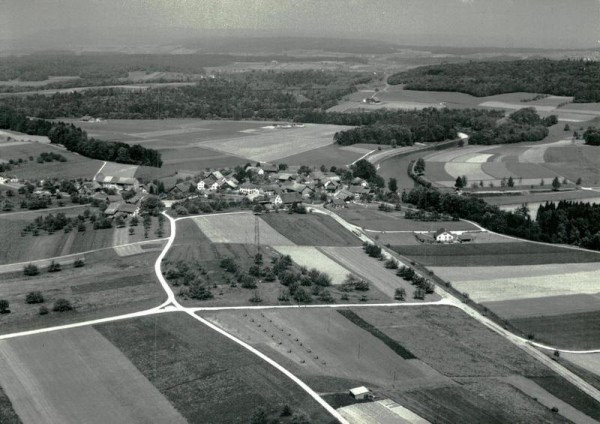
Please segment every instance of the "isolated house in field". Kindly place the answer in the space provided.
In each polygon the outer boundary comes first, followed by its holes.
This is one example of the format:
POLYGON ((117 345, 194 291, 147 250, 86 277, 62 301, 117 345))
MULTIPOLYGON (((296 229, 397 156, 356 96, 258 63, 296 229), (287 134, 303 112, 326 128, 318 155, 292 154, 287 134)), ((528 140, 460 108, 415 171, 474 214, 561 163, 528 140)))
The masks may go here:
POLYGON ((369 389, 364 386, 360 386, 352 389, 350 389, 349 393, 353 398, 359 400, 370 399, 374 398, 372 393, 369 389))
POLYGON ((441 228, 434 233, 435 241, 439 243, 450 243, 454 241, 455 237, 455 236, 447 231, 443 228, 441 228))

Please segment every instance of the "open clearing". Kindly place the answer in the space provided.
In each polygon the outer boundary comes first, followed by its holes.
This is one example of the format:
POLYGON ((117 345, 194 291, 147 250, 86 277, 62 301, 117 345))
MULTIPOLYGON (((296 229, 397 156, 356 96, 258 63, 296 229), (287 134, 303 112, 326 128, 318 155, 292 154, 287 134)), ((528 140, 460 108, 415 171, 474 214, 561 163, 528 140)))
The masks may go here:
POLYGON ((332 284, 337 285, 342 284, 350 272, 349 270, 341 266, 320 251, 316 247, 308 246, 275 246, 275 249, 283 255, 290 255, 293 261, 298 265, 307 267, 308 269, 315 268, 320 271, 328 274, 332 279, 332 284))
POLYGON ((366 154, 370 150, 359 148, 355 148, 358 150, 348 150, 351 146, 344 147, 334 144, 329 145, 278 159, 278 163, 284 163, 290 165, 298 165, 317 166, 324 165, 327 167, 335 166, 337 167, 347 165, 352 163, 366 154))
POLYGON ((305 124, 304 127, 286 129, 266 127, 247 134, 250 136, 244 139, 236 138, 223 140, 202 142, 202 145, 217 150, 257 161, 267 162, 276 160, 330 145, 333 143, 333 136, 336 132, 346 130, 352 127, 344 126, 309 124, 305 124))
MULTIPOLYGON (((203 233, 214 243, 230 243, 251 244, 255 244, 255 216, 249 213, 233 213, 235 214, 214 215, 210 215, 191 218, 198 226, 203 233)), ((294 243, 283 236, 260 218, 258 218, 259 222, 260 244, 281 246, 290 245, 294 245, 294 243)))
POLYGON ((147 317, 100 325, 95 328, 114 344, 133 364, 173 405, 189 423, 247 423, 256 408, 263 406, 271 418, 278 417, 284 404, 289 404, 293 411, 306 413, 312 422, 330 422, 330 415, 291 380, 258 357, 211 329, 199 323, 184 313, 170 313, 159 316, 147 317))
POLYGON ((584 251, 555 246, 516 241, 512 243, 499 243, 451 244, 447 245, 439 244, 427 244, 416 246, 392 246, 392 249, 402 255, 410 257, 426 266, 439 267, 513 266, 520 265, 562 264, 599 262, 600 254, 596 252, 584 251))
POLYGON ((186 423, 184 419, 158 391, 128 360, 120 351, 90 326, 74 329, 0 341, 0 382, 5 389, 16 411, 24 424, 47 423, 65 424, 94 423, 138 423, 157 422, 186 423))
POLYGON ((320 214, 298 214, 276 213, 268 213, 261 216, 262 220, 292 242, 299 245, 314 246, 358 246, 362 245, 360 239, 346 229, 331 217, 320 214))

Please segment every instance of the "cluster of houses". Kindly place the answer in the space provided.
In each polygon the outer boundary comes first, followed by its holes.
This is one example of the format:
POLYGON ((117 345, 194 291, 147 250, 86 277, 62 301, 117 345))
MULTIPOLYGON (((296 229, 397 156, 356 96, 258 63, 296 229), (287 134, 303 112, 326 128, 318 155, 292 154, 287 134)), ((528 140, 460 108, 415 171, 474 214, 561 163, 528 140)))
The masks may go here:
POLYGON ((344 207, 348 202, 363 199, 373 194, 373 190, 366 181, 358 177, 347 183, 343 183, 339 175, 333 172, 313 171, 306 173, 299 173, 300 167, 291 167, 281 170, 278 166, 269 164, 260 164, 260 166, 248 166, 244 169, 247 176, 245 183, 238 181, 230 170, 208 170, 195 173, 191 171, 180 171, 176 176, 175 182, 170 182, 164 178, 165 189, 171 197, 179 198, 189 196, 190 194, 207 196, 213 193, 226 194, 230 199, 239 198, 246 198, 253 203, 260 204, 266 207, 287 207, 299 203, 314 199, 327 202, 334 208, 344 207))
POLYGON ((415 232, 415 236, 420 242, 425 243, 439 243, 443 244, 458 243, 462 243, 469 242, 473 241, 473 234, 466 232, 452 232, 448 231, 444 228, 441 228, 434 232, 415 232))

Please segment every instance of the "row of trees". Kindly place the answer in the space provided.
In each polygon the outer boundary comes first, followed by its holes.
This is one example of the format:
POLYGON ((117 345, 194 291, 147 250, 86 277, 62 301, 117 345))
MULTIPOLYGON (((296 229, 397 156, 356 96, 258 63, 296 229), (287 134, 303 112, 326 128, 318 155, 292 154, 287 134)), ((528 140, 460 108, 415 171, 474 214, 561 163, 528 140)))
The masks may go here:
POLYGON ((574 102, 600 102, 600 63, 581 60, 544 60, 490 61, 481 61, 456 64, 445 64, 420 67, 392 75, 388 79, 389 85, 405 84, 405 89, 431 91, 455 91, 471 94, 478 97, 517 92, 545 93, 562 96, 574 96, 574 102))
POLYGON ((72 124, 68 124, 61 122, 52 122, 41 119, 29 119, 24 113, 18 112, 10 107, 0 106, 0 129, 7 129, 33 135, 47 136, 53 144, 60 144, 69 150, 90 158, 123 163, 158 167, 162 166, 161 154, 157 151, 145 148, 138 144, 132 145, 124 143, 103 141, 88 137, 86 133, 72 124))

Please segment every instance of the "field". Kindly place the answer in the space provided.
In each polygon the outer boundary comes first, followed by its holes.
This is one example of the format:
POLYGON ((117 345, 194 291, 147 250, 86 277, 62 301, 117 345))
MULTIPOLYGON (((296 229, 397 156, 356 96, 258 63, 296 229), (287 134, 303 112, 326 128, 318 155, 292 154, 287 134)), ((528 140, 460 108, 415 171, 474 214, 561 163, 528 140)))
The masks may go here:
MULTIPOLYGON (((396 288, 404 288, 406 292, 406 302, 414 301, 413 297, 414 287, 401 278, 395 275, 395 270, 386 269, 382 261, 369 257, 361 248, 355 247, 322 247, 321 249, 324 253, 344 267, 348 269, 354 274, 370 282, 374 288, 383 293, 391 299, 393 299, 396 288)), ((439 296, 435 294, 429 294, 426 299, 429 301, 434 301, 439 300, 439 296)))
POLYGON ((284 404, 289 404, 294 412, 304 412, 312 422, 329 422, 331 419, 327 412, 294 383, 262 360, 226 338, 182 313, 172 313, 154 317, 149 317, 106 324, 94 327, 122 352, 133 364, 171 403, 182 416, 191 423, 247 423, 257 407, 265 408, 270 417, 278 416, 284 404))
POLYGON ((105 338, 90 326, 75 329, 8 340, 0 342, 0 381, 12 402, 13 406, 24 424, 45 422, 50 423, 105 423, 162 422, 183 423, 187 422, 158 391, 129 361, 126 357, 105 338))
POLYGON ((600 353, 588 354, 581 354, 563 353, 561 357, 586 370, 599 376, 600 376, 600 353))
POLYGON ((159 150, 162 154, 163 168, 140 167, 136 172, 135 177, 149 179, 174 175, 177 170, 231 167, 244 164, 250 161, 275 161, 299 165, 303 164, 314 165, 315 160, 328 166, 348 164, 363 154, 342 150, 333 144, 333 134, 348 127, 308 124, 304 127, 286 129, 273 127, 271 122, 257 121, 216 121, 193 119, 137 120, 113 120, 96 123, 67 119, 72 123, 87 131, 89 135, 101 139, 125 142, 159 150))
POLYGON ((9 300, 11 313, 3 315, 0 332, 7 333, 23 329, 44 327, 119 313, 131 312, 158 305, 164 299, 164 294, 157 282, 152 267, 158 255, 157 251, 126 257, 119 257, 112 249, 78 256, 84 260, 86 266, 76 269, 71 265, 64 265, 61 272, 50 273, 42 270, 39 275, 31 277, 23 277, 22 266, 18 272, 2 275, 0 286, 0 298, 9 300), (40 290, 44 298, 44 304, 51 312, 46 315, 39 315, 39 304, 27 304, 25 300, 27 293, 40 290), (53 303, 60 298, 68 299, 74 307, 74 311, 60 313, 51 311, 53 303))
POLYGON ((308 314, 300 310, 281 311, 270 310, 268 311, 237 311, 201 312, 202 316, 251 344, 287 366, 318 391, 327 392, 332 391, 346 393, 348 389, 360 384, 366 384, 377 387, 389 387, 396 385, 411 387, 427 387, 451 384, 449 379, 417 359, 404 359, 381 341, 366 331, 355 325, 334 310, 315 310, 308 314))
MULTIPOLYGON (((540 422, 542 412, 547 420, 549 411, 544 398, 550 399, 556 397, 596 419, 600 417, 596 404, 592 400, 526 354, 476 322, 469 319, 459 310, 443 307, 407 308, 391 310, 366 308, 353 310, 360 316, 394 339, 399 341, 421 360, 448 377, 461 382, 461 387, 446 387, 400 392, 396 389, 394 400, 432 422, 540 422), (513 376, 519 376, 519 380, 538 384, 536 399, 526 396, 515 382, 513 376), (512 418, 502 414, 516 414, 512 418), (563 389, 554 390, 551 386, 563 389)), ((578 413, 571 408, 569 414, 578 413)))
POLYGON ((402 424, 407 423, 426 424, 427 422, 417 415, 407 409, 388 399, 371 402, 361 403, 343 407, 338 410, 347 420, 353 423, 365 423, 376 422, 382 424, 402 424))
POLYGON ((326 273, 332 278, 332 284, 337 285, 341 284, 351 272, 349 270, 343 267, 333 260, 321 252, 318 248, 311 246, 277 246, 276 250, 283 255, 290 255, 293 261, 300 266, 304 266, 309 269, 314 268, 326 273))
MULTIPOLYGON (((169 263, 175 263, 179 260, 198 261, 206 272, 206 277, 216 286, 213 291, 215 298, 201 302, 202 305, 219 306, 230 306, 248 304, 248 300, 255 292, 262 300, 261 304, 270 305, 289 305, 290 301, 280 300, 279 295, 287 290, 284 286, 276 282, 271 283, 264 281, 258 284, 257 288, 251 290, 229 284, 234 275, 224 271, 220 266, 220 261, 225 258, 233 258, 241 270, 247 271, 254 263, 254 256, 258 251, 253 239, 248 238, 245 243, 240 243, 239 233, 235 242, 212 242, 207 235, 211 234, 215 239, 223 240, 223 233, 218 232, 214 225, 205 234, 195 222, 195 218, 180 220, 177 224, 178 228, 176 239, 166 258, 167 264, 163 264, 163 270, 169 267, 169 263)), ((333 285, 328 288, 336 302, 343 303, 370 302, 389 302, 391 298, 374 287, 366 293, 360 292, 343 293, 335 286, 343 281, 350 271, 325 255, 317 246, 296 246, 289 240, 282 244, 268 244, 269 240, 281 242, 284 237, 271 228, 267 233, 268 237, 262 237, 267 224, 261 224, 261 249, 265 265, 269 264, 271 258, 285 254, 290 254, 294 262, 300 266, 304 265, 309 269, 313 267, 332 276, 333 285), (345 300, 341 299, 342 295, 348 296, 345 300)), ((201 228, 210 228, 206 224, 223 217, 254 217, 248 214, 244 215, 209 215, 201 217, 207 219, 201 228)), ((198 301, 182 299, 183 304, 198 306, 198 301)), ((223 227, 225 232, 237 233, 226 225, 223 227)), ((313 302, 320 303, 315 296, 313 302)), ((367 279, 371 276, 363 273, 367 279)), ((175 292, 179 293, 179 288, 175 288, 175 292)))
MULTIPOLYGON (((55 215, 62 210, 47 211, 41 210, 0 215, 0 236, 3 241, 0 245, 0 264, 17 263, 55 257, 93 250, 106 248, 123 244, 145 241, 143 227, 138 224, 133 235, 129 234, 128 227, 93 230, 88 222, 86 231, 82 232, 74 230, 68 233, 61 231, 48 235, 45 231, 41 231, 39 237, 28 234, 22 237, 21 230, 38 216, 45 216, 51 213, 55 215)), ((63 212, 68 216, 76 216, 86 210, 87 206, 71 208, 65 208, 63 212)), ((155 231, 158 227, 157 219, 153 218, 151 227, 148 233, 150 239, 156 238, 155 231)), ((168 224, 164 229, 164 237, 168 237, 170 230, 168 224)))
POLYGON ((9 174, 19 178, 27 179, 32 178, 36 179, 55 178, 63 179, 92 178, 102 164, 100 160, 91 159, 68 151, 55 145, 24 141, 22 142, 0 142, 0 160, 14 160, 23 159, 25 163, 13 167, 9 174), (66 158, 68 162, 45 162, 40 164, 36 160, 39 155, 45 152, 52 152, 60 154, 66 158), (32 162, 28 159, 33 156, 32 162))
POLYGON ((392 249, 401 254, 417 261, 428 267, 470 267, 491 266, 496 267, 505 266, 586 263, 599 262, 600 255, 594 252, 582 251, 555 246, 516 241, 511 243, 497 243, 453 244, 447 245, 439 244, 412 246, 392 246, 392 249))
POLYGON ((535 335, 535 340, 544 343, 560 348, 577 350, 598 349, 600 346, 600 314, 597 310, 593 312, 578 313, 535 317, 521 318, 509 320, 511 324, 518 328, 525 334, 531 334, 535 335))
POLYGON ((477 230, 477 227, 469 223, 461 221, 443 221, 429 222, 405 219, 403 212, 387 212, 377 211, 375 204, 372 208, 368 208, 356 206, 337 210, 334 212, 351 223, 367 230, 384 231, 435 231, 440 228, 445 228, 450 231, 458 231, 477 230))
POLYGON ((470 298, 486 307, 518 329, 525 335, 533 334, 536 340, 553 346, 571 349, 591 349, 599 347, 600 285, 598 278, 598 262, 590 263, 571 263, 538 265, 470 267, 467 274, 464 268, 452 267, 436 267, 430 268, 440 277, 451 282, 454 288, 461 292, 468 293, 470 298))
MULTIPOLYGON (((480 185, 481 181, 485 186, 500 187, 503 178, 507 179, 512 177, 516 186, 539 186, 542 179, 549 186, 553 179, 558 176, 561 182, 566 178, 558 167, 552 169, 547 167, 544 159, 546 151, 551 147, 557 149, 573 146, 569 139, 555 142, 535 145, 528 144, 487 146, 471 146, 464 148, 450 149, 430 154, 425 156, 427 177, 438 185, 444 187, 453 187, 457 177, 466 176, 469 185, 473 183, 480 185)), ((576 181, 577 177, 570 181, 576 181)))
POLYGON ((106 165, 102 166, 101 173, 106 177, 118 177, 133 178, 135 175, 139 167, 135 165, 122 164, 111 162, 106 162, 106 165))
MULTIPOLYGON (((526 354, 456 309, 447 307, 422 308, 352 308, 353 312, 398 342, 419 359, 404 359, 380 340, 334 311, 315 310, 308 314, 297 311, 236 311, 202 312, 201 315, 243 339, 287 367, 319 392, 327 393, 326 399, 333 405, 348 405, 344 395, 350 387, 363 384, 372 389, 377 397, 393 407, 395 402, 429 421, 442 423, 563 422, 561 415, 553 415, 543 403, 546 399, 557 399, 540 387, 536 401, 508 382, 499 382, 498 378, 515 375, 531 377, 552 377, 552 372, 538 363, 526 354)), ((568 405, 559 410, 566 414, 578 412, 568 405)), ((585 402, 585 396, 577 391, 576 401, 585 402)), ((362 403, 346 408, 363 410, 362 403)))
MULTIPOLYGON (((210 215, 191 218, 198 226, 203 233, 214 243, 230 243, 251 244, 255 244, 255 216, 249 213, 232 213, 234 214, 210 215)), ((258 218, 259 226, 260 244, 275 246, 278 245, 291 245, 295 244, 279 233, 260 218, 258 218)))
POLYGON ((323 165, 327 167, 336 166, 338 167, 350 164, 357 160, 370 151, 377 148, 376 146, 371 149, 361 149, 354 146, 339 147, 338 145, 332 144, 326 146, 317 148, 306 152, 296 154, 279 159, 277 163, 285 163, 291 166, 296 165, 318 166, 323 165))
POLYGON ((574 180, 581 178, 584 186, 600 186, 600 170, 598 166, 600 162, 600 149, 594 146, 578 145, 574 146, 562 146, 556 148, 552 147, 546 150, 545 156, 546 166, 558 172, 560 172, 568 178, 574 180))
POLYGON ((337 132, 352 128, 347 126, 305 124, 304 127, 285 129, 270 127, 260 128, 248 133, 249 137, 202 142, 202 145, 222 152, 244 157, 254 161, 268 162, 277 160, 327 146, 333 144, 333 135, 337 132))
POLYGON ((356 236, 344 228, 331 217, 319 214, 304 214, 268 213, 261 216, 262 220, 289 240, 298 245, 311 246, 359 246, 363 243, 356 236))

